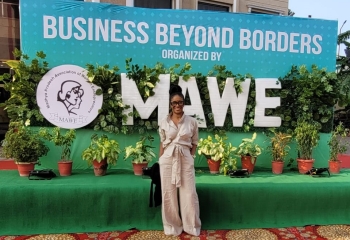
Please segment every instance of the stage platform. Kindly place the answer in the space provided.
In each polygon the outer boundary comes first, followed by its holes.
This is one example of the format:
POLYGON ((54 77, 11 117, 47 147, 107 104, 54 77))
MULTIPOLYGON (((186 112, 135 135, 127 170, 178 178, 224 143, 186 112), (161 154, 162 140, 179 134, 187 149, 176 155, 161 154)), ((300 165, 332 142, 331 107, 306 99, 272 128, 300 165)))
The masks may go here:
MULTIPOLYGON (((69 177, 57 177, 51 180, 29 180, 24 177, 19 177, 18 172, 14 170, 0 170, 0 235, 15 235, 57 233, 100 232, 136 228, 142 230, 162 230, 160 207, 154 208, 149 208, 149 198, 150 180, 134 175, 131 170, 109 169, 108 175, 101 177, 95 177, 91 169, 87 170, 75 170, 73 175, 69 177)), ((269 169, 256 169, 251 178, 230 178, 226 176, 209 174, 206 169, 197 169, 196 174, 197 191, 199 196, 202 225, 203 229, 275 228, 281 227, 313 225, 350 224, 350 170, 342 170, 341 174, 328 177, 311 177, 307 175, 302 175, 297 172, 287 171, 281 175, 273 175, 269 169)))

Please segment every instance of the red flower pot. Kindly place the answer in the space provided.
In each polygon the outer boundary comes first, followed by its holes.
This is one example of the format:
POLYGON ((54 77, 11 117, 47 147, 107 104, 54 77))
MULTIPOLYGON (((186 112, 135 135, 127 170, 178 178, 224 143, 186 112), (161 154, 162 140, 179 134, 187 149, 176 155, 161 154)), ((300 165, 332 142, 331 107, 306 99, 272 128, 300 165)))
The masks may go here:
POLYGON ((310 170, 312 169, 314 163, 314 159, 307 160, 305 159, 297 159, 298 166, 299 172, 299 173, 304 174, 310 170))
POLYGON ((28 177, 30 172, 30 171, 34 170, 35 166, 35 164, 38 162, 19 162, 15 163, 17 164, 18 171, 20 176, 24 177, 28 177))
POLYGON ((142 170, 143 168, 148 166, 148 163, 146 162, 144 163, 132 163, 133 165, 134 174, 137 175, 142 175, 143 171, 142 170))
POLYGON ((58 168, 60 176, 70 176, 72 172, 72 163, 74 162, 70 161, 59 161, 58 164, 58 168))
POLYGON ((209 159, 207 160, 209 168, 211 174, 215 174, 219 173, 220 166, 221 162, 221 160, 216 161, 211 159, 209 159))
POLYGON ((246 156, 241 156, 241 161, 242 169, 248 169, 250 175, 251 173, 252 175, 255 165, 257 157, 256 159, 256 157, 246 156))
POLYGON ((106 175, 107 167, 108 167, 107 160, 102 160, 99 162, 95 160, 93 162, 94 172, 95 176, 102 176, 106 175))
POLYGON ((330 159, 329 164, 329 172, 334 174, 338 174, 340 172, 341 166, 341 161, 331 161, 330 159))
POLYGON ((284 166, 284 162, 282 161, 272 161, 272 173, 275 174, 281 174, 283 171, 284 166))

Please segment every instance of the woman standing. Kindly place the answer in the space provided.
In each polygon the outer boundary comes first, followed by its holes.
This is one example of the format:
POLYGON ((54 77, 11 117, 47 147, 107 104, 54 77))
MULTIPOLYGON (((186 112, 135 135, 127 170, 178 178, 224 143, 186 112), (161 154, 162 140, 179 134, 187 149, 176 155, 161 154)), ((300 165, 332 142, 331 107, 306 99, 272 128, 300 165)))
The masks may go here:
POLYGON ((159 161, 162 193, 162 216, 164 231, 165 235, 180 235, 183 230, 189 234, 196 236, 200 235, 201 222, 199 216, 199 203, 195 185, 194 158, 198 141, 198 127, 197 122, 194 118, 184 115, 183 109, 184 105, 184 97, 180 86, 172 86, 170 90, 170 102, 171 112, 166 118, 161 121, 159 129, 160 139, 160 157, 159 161))

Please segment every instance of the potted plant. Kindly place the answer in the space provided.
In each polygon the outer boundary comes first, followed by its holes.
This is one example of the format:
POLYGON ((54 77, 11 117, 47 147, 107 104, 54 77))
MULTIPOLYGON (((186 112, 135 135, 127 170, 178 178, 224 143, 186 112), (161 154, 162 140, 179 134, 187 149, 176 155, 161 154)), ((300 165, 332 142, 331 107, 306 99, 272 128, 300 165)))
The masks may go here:
POLYGON ((34 166, 38 163, 40 157, 44 156, 48 153, 49 149, 44 143, 41 139, 38 134, 22 124, 22 122, 10 122, 8 131, 6 132, 5 137, 3 143, 3 147, 2 151, 6 157, 9 157, 14 159, 17 165, 20 176, 29 176, 30 171, 34 170, 34 166))
POLYGON ((237 169, 236 164, 237 163, 236 158, 233 157, 234 154, 237 148, 232 146, 231 142, 227 144, 225 144, 223 155, 221 159, 221 163, 219 171, 225 175, 227 175, 229 172, 237 169))
POLYGON ((328 145, 330 149, 330 153, 329 168, 330 173, 339 173, 341 168, 341 162, 339 159, 339 155, 346 152, 347 151, 348 143, 345 139, 347 137, 348 133, 348 129, 345 129, 344 125, 340 122, 331 133, 331 136, 329 142, 328 140, 328 145))
POLYGON ((252 174, 254 169, 257 158, 261 153, 262 149, 255 141, 257 135, 255 132, 252 137, 253 138, 244 138, 241 143, 238 147, 236 151, 236 155, 241 156, 242 169, 248 169, 249 173, 252 174))
POLYGON ((116 165, 120 152, 119 144, 116 140, 110 139, 104 133, 100 138, 97 134, 93 134, 91 138, 90 146, 85 149, 82 153, 82 158, 87 161, 89 166, 93 165, 94 169, 95 176, 104 176, 106 173, 108 165, 116 165))
POLYGON ((67 131, 63 134, 60 128, 59 127, 55 127, 50 131, 46 128, 41 128, 39 132, 39 135, 46 140, 53 142, 55 146, 57 146, 61 147, 61 152, 60 159, 58 162, 58 167, 60 175, 61 176, 70 176, 72 171, 72 161, 70 157, 71 151, 71 147, 72 143, 76 136, 76 133, 74 129, 71 129, 67 131))
POLYGON ((277 131, 273 128, 271 131, 273 135, 270 138, 270 145, 268 148, 272 156, 272 172, 275 174, 281 174, 283 171, 285 157, 287 156, 290 149, 289 145, 292 139, 292 135, 290 134, 277 131))
POLYGON ((219 173, 220 169, 220 165, 226 161, 228 162, 230 158, 230 154, 234 152, 235 149, 231 144, 227 145, 224 140, 228 140, 226 136, 221 137, 217 134, 215 134, 214 138, 210 135, 206 138, 205 139, 201 138, 198 143, 197 150, 198 148, 198 154, 201 155, 203 154, 207 159, 208 164, 210 171, 210 173, 214 174, 219 173))
POLYGON ((147 167, 148 163, 152 161, 152 159, 156 157, 156 156, 151 145, 154 140, 154 137, 149 135, 150 136, 143 136, 139 139, 141 140, 135 143, 137 144, 134 146, 131 145, 126 147, 124 150, 125 151, 124 160, 131 158, 135 175, 142 175, 142 168, 147 167))
POLYGON ((314 163, 314 159, 312 158, 312 154, 313 150, 317 145, 320 138, 319 133, 319 125, 315 122, 312 123, 307 121, 302 120, 297 122, 297 125, 294 131, 298 149, 298 158, 297 160, 299 172, 303 174, 312 169, 314 163))

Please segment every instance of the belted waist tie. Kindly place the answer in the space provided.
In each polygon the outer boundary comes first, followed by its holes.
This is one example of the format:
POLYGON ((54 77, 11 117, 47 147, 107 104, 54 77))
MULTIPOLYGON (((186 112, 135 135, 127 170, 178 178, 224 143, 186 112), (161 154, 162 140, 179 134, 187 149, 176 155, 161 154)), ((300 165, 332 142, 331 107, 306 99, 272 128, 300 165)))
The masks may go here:
POLYGON ((185 154, 186 149, 188 152, 189 148, 190 147, 186 146, 177 144, 173 144, 173 150, 172 154, 173 158, 172 163, 172 168, 171 184, 175 184, 177 188, 181 186, 181 159, 185 154))

